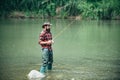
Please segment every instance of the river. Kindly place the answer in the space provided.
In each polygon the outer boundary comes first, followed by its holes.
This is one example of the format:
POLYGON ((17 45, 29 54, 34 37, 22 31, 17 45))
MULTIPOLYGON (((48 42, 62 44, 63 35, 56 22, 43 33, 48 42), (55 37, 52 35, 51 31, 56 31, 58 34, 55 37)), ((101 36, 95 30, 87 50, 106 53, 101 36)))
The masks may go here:
POLYGON ((42 29, 42 25, 45 21, 49 21, 52 23, 51 30, 55 43, 53 44, 54 58, 53 70, 51 72, 47 72, 46 77, 42 80, 120 80, 120 34, 120 21, 116 20, 107 21, 85 20, 81 21, 77 20, 59 19, 44 20, 38 19, 1 19, 0 24, 0 77, 1 75, 0 80, 28 80, 27 76, 26 76, 31 70, 36 69, 34 70, 39 70, 41 63, 41 48, 39 44, 38 43, 39 35, 42 29))

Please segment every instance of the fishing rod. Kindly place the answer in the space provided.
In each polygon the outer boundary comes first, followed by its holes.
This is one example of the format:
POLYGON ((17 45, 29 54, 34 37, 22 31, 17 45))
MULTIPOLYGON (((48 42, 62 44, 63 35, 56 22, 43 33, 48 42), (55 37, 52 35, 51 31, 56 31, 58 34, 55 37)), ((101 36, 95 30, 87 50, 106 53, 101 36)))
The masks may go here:
POLYGON ((53 37, 53 41, 54 40, 59 36, 67 29, 69 29, 67 28, 71 26, 69 25, 72 25, 75 20, 74 20, 69 24, 68 25, 68 26, 63 28, 63 30, 62 30, 53 37))

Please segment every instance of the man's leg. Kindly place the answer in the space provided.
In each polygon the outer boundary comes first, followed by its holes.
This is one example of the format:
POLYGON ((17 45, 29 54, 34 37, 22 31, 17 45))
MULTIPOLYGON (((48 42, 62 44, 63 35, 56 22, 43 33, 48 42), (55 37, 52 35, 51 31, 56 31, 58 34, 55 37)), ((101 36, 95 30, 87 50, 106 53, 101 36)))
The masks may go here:
POLYGON ((53 58, 53 52, 51 51, 49 51, 49 55, 48 66, 47 65, 48 70, 52 70, 53 58))
POLYGON ((48 48, 47 50, 46 48, 42 50, 42 65, 40 69, 40 72, 44 74, 46 72, 46 68, 48 63, 48 48))

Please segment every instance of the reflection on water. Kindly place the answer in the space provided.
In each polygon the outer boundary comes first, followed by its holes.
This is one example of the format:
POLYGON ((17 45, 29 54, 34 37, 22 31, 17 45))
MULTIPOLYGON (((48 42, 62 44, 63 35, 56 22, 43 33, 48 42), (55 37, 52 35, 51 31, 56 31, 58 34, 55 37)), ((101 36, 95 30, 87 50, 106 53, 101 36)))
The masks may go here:
MULTIPOLYGON (((46 77, 41 80, 118 80, 120 79, 119 74, 120 76, 120 63, 119 65, 120 58, 119 60, 120 54, 120 47, 119 43, 120 39, 119 35, 120 33, 119 21, 85 21, 63 20, 59 19, 57 20, 51 20, 53 37, 57 36, 58 35, 55 39, 55 44, 53 45, 54 53, 54 61, 53 70, 46 73, 46 77)), ((41 31, 41 26, 44 22, 46 20, 18 20, 12 19, 14 20, 1 20, 0 25, 0 45, 1 43, 0 50, 0 59, 1 67, 0 65, 1 70, 0 74, 1 75, 1 80, 27 80, 26 75, 33 69, 39 70, 41 63, 41 49, 39 45, 38 44, 38 38, 39 34, 41 31)))

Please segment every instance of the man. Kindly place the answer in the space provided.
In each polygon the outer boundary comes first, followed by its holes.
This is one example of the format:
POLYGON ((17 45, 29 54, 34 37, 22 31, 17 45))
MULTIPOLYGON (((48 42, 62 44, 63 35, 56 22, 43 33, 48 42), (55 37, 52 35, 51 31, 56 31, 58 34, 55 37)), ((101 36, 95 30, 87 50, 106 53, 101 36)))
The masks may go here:
POLYGON ((42 66, 40 68, 40 72, 41 74, 42 72, 43 76, 46 71, 47 70, 52 70, 53 56, 53 54, 52 47, 51 47, 54 42, 53 43, 52 37, 51 30, 50 32, 51 25, 48 21, 46 24, 45 22, 42 26, 43 29, 41 33, 40 32, 39 41, 40 46, 41 44, 42 50, 42 66))

